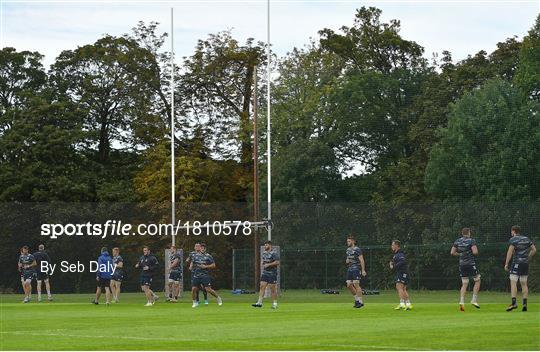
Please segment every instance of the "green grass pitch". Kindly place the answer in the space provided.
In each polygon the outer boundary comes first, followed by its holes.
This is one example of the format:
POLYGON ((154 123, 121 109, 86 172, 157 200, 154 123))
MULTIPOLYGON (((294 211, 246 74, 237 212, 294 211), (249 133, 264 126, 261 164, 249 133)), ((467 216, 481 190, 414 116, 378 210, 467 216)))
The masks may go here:
POLYGON ((414 311, 394 311, 396 296, 395 291, 383 291, 379 296, 365 296, 366 307, 359 309, 352 308, 351 296, 344 291, 339 295, 322 295, 317 291, 301 291, 289 290, 282 293, 278 310, 273 311, 267 301, 262 309, 251 308, 250 304, 256 299, 254 295, 233 296, 223 290, 224 305, 219 308, 213 299, 209 305, 193 309, 187 295, 177 304, 163 302, 163 297, 152 307, 144 307, 145 300, 142 293, 123 294, 119 304, 93 306, 90 302, 92 294, 56 295, 54 302, 21 304, 22 295, 0 295, 1 303, 0 349, 5 350, 259 350, 508 350, 540 350, 540 294, 529 297, 529 312, 514 311, 506 313, 505 308, 509 302, 508 293, 481 293, 479 299, 482 306, 479 311, 467 303, 465 312, 458 312, 457 291, 433 291, 411 292, 414 311))

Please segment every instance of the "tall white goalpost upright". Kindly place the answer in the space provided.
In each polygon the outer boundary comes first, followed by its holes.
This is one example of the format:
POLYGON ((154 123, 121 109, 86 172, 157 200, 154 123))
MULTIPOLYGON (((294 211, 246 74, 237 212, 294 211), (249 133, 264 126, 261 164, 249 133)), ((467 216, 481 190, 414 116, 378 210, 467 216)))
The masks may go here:
MULTIPOLYGON (((174 12, 172 7, 171 9, 171 54, 170 63, 171 75, 170 79, 171 99, 171 121, 170 119, 171 127, 171 223, 174 228, 176 222, 175 217, 175 122, 174 89, 174 22, 174 12)), ((174 231, 171 235, 171 242, 174 247, 176 241, 174 231)))
MULTIPOLYGON (((272 213, 271 179, 271 116, 270 118, 271 111, 270 92, 271 86, 270 82, 271 76, 271 61, 270 38, 270 0, 267 0, 267 219, 271 221, 272 213)), ((270 223, 268 227, 268 240, 271 241, 272 236, 272 232, 271 223, 270 223)))

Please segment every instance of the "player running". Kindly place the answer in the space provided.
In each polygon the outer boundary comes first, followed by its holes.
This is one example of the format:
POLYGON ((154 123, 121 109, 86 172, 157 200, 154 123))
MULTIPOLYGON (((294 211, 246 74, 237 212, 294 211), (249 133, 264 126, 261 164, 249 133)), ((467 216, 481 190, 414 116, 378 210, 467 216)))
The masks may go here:
POLYGON ((171 245, 169 248, 170 250, 170 269, 168 281, 169 291, 169 296, 166 301, 173 302, 177 302, 180 291, 180 283, 182 279, 181 256, 177 252, 176 246, 171 245))
POLYGON ((49 277, 47 270, 43 271, 41 263, 44 262, 50 264, 51 260, 48 254, 45 250, 45 246, 41 243, 38 247, 38 251, 33 254, 34 258, 36 261, 36 274, 37 288, 38 302, 42 301, 41 295, 42 289, 42 284, 44 281, 47 294, 47 298, 49 302, 53 300, 51 292, 50 282, 49 277))
POLYGON ((517 281, 519 280, 521 286, 523 299, 523 304, 522 311, 527 311, 528 287, 527 281, 528 277, 528 262, 536 253, 536 247, 528 237, 521 235, 521 228, 516 225, 511 228, 511 238, 509 241, 509 246, 506 257, 504 269, 510 273, 509 277, 511 285, 511 295, 512 303, 507 307, 506 311, 511 311, 518 308, 516 300, 517 294, 517 281), (509 266, 510 260, 512 260, 510 268, 509 266))
POLYGON ((23 303, 27 303, 30 302, 30 296, 32 288, 31 284, 32 280, 35 276, 35 268, 37 264, 35 260, 33 255, 29 253, 29 247, 24 245, 21 249, 21 252, 18 263, 18 268, 21 273, 22 281, 23 288, 25 296, 23 303))
POLYGON ((271 309, 277 309, 277 270, 280 264, 279 254, 277 250, 273 249, 271 240, 264 243, 264 250, 261 254, 262 263, 263 263, 262 267, 258 301, 251 306, 259 308, 263 306, 263 299, 267 286, 270 286, 273 301, 271 309))
MULTIPOLYGON (((191 266, 190 264, 193 260, 193 256, 197 253, 201 252, 202 250, 201 243, 197 242, 194 246, 194 251, 191 252, 186 260, 186 262, 189 266, 190 270, 191 270, 191 266)), ((204 297, 204 304, 207 305, 209 304, 208 299, 208 294, 204 286, 200 285, 198 288, 196 295, 196 302, 198 303, 200 302, 199 298, 199 294, 202 290, 204 297)), ((193 271, 191 271, 191 278, 191 282, 193 282, 193 271)), ((204 246, 204 250, 206 250, 206 246, 204 246)))
POLYGON ((464 304, 465 294, 466 294, 469 282, 469 278, 472 277, 474 281, 473 292, 471 303, 474 307, 479 309, 480 307, 477 300, 480 288, 481 276, 477 268, 475 258, 478 254, 478 249, 475 240, 471 236, 471 228, 462 228, 462 236, 455 241, 451 249, 450 255, 455 256, 459 256, 459 268, 462 285, 460 291, 460 300, 459 307, 460 311, 465 311, 464 304))
POLYGON ((361 276, 365 278, 366 274, 364 258, 360 248, 356 246, 354 237, 351 235, 347 237, 346 263, 348 266, 346 284, 354 298, 355 299, 354 308, 359 308, 364 307, 362 293, 362 289, 360 286, 360 282, 361 276))
POLYGON ((409 296, 407 290, 407 285, 409 281, 408 268, 406 258, 404 253, 401 248, 401 244, 399 240, 393 240, 391 244, 391 248, 394 254, 392 259, 389 264, 391 269, 395 269, 396 273, 395 283, 397 292, 400 299, 400 304, 394 310, 411 310, 413 307, 409 300, 409 296))
POLYGON ((151 286, 154 273, 159 264, 157 259, 150 251, 149 246, 143 246, 143 255, 139 258, 139 262, 134 266, 141 269, 140 282, 141 288, 147 298, 147 302, 144 306, 151 306, 160 298, 152 291, 151 286))
POLYGON ((211 286, 211 278, 209 273, 209 269, 215 269, 216 266, 213 258, 210 254, 206 252, 206 245, 202 244, 200 246, 201 250, 193 255, 192 260, 190 263, 190 269, 193 273, 192 280, 192 297, 193 303, 192 307, 195 308, 199 306, 199 303, 196 299, 197 292, 199 289, 199 285, 205 287, 206 291, 215 297, 219 306, 223 305, 222 299, 211 286))
POLYGON ((106 305, 109 305, 111 296, 110 283, 112 276, 113 272, 112 267, 113 260, 108 251, 106 247, 102 247, 101 254, 98 258, 98 270, 96 274, 97 287, 96 290, 95 298, 92 302, 93 304, 98 305, 99 301, 102 291, 105 291, 106 301, 106 305), (105 266, 105 270, 101 269, 105 266))
POLYGON ((121 285, 123 278, 123 259, 120 255, 120 251, 118 247, 112 249, 113 256, 112 258, 115 268, 110 282, 110 286, 112 293, 114 302, 119 304, 119 298, 121 290, 121 285))

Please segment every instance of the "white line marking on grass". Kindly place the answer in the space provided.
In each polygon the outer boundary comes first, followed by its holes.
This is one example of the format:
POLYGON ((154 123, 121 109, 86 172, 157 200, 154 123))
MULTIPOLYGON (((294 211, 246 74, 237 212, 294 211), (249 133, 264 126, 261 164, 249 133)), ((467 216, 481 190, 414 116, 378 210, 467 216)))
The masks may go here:
MULTIPOLYGON (((401 346, 367 345, 363 344, 335 344, 331 343, 327 344, 323 343, 309 343, 281 342, 275 341, 268 344, 273 345, 281 345, 285 346, 289 345, 306 346, 337 347, 341 347, 355 349, 367 348, 370 349, 395 350, 403 350, 422 351, 429 350, 431 349, 419 348, 405 348, 401 346)), ((66 337, 76 338, 101 339, 108 339, 111 337, 107 335, 92 335, 72 334, 50 333, 36 333, 25 331, 1 331, 0 334, 5 334, 20 335, 66 337)), ((143 341, 156 341, 187 342, 208 342, 207 339, 172 338, 162 337, 158 337, 126 336, 114 336, 118 339, 136 340, 143 341)), ((237 340, 225 339, 226 342, 249 344, 253 344, 255 341, 247 340, 237 340)))

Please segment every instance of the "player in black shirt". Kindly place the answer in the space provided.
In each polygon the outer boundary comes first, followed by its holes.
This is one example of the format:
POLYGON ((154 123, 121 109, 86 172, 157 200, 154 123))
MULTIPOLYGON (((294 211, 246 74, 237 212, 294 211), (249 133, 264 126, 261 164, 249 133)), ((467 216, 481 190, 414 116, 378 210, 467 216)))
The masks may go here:
POLYGON ((517 308, 516 298, 517 294, 517 281, 519 280, 522 289, 523 301, 522 311, 527 311, 528 287, 527 281, 528 277, 528 265, 529 261, 536 253, 536 247, 529 238, 521 234, 521 228, 516 225, 511 228, 511 238, 509 241, 509 247, 507 253, 505 265, 504 269, 510 273, 511 291, 511 295, 512 301, 511 305, 507 307, 506 311, 511 311, 517 308), (509 265, 511 259, 511 267, 509 265))
POLYGON ((392 259, 389 264, 391 269, 394 269, 396 273, 395 283, 397 292, 400 299, 400 304, 394 310, 402 310, 400 309, 410 310, 413 308, 411 303, 409 297, 407 290, 407 285, 409 281, 409 276, 407 263, 405 255, 401 248, 400 240, 393 240, 391 244, 391 249, 394 254, 392 259))
POLYGON ((42 282, 44 281, 47 293, 48 301, 52 301, 53 300, 51 292, 50 282, 49 277, 47 270, 42 270, 41 262, 46 262, 51 265, 51 260, 48 254, 45 250, 45 246, 41 243, 38 247, 38 251, 33 254, 34 258, 36 261, 36 275, 37 287, 38 301, 41 301, 42 282))
POLYGON ((145 293, 147 300, 147 304, 144 306, 152 306, 159 297, 151 290, 151 285, 154 273, 157 268, 159 264, 156 257, 150 253, 149 247, 145 246, 143 249, 143 255, 139 258, 139 262, 136 264, 135 268, 140 268, 141 270, 140 283, 142 291, 145 293))

